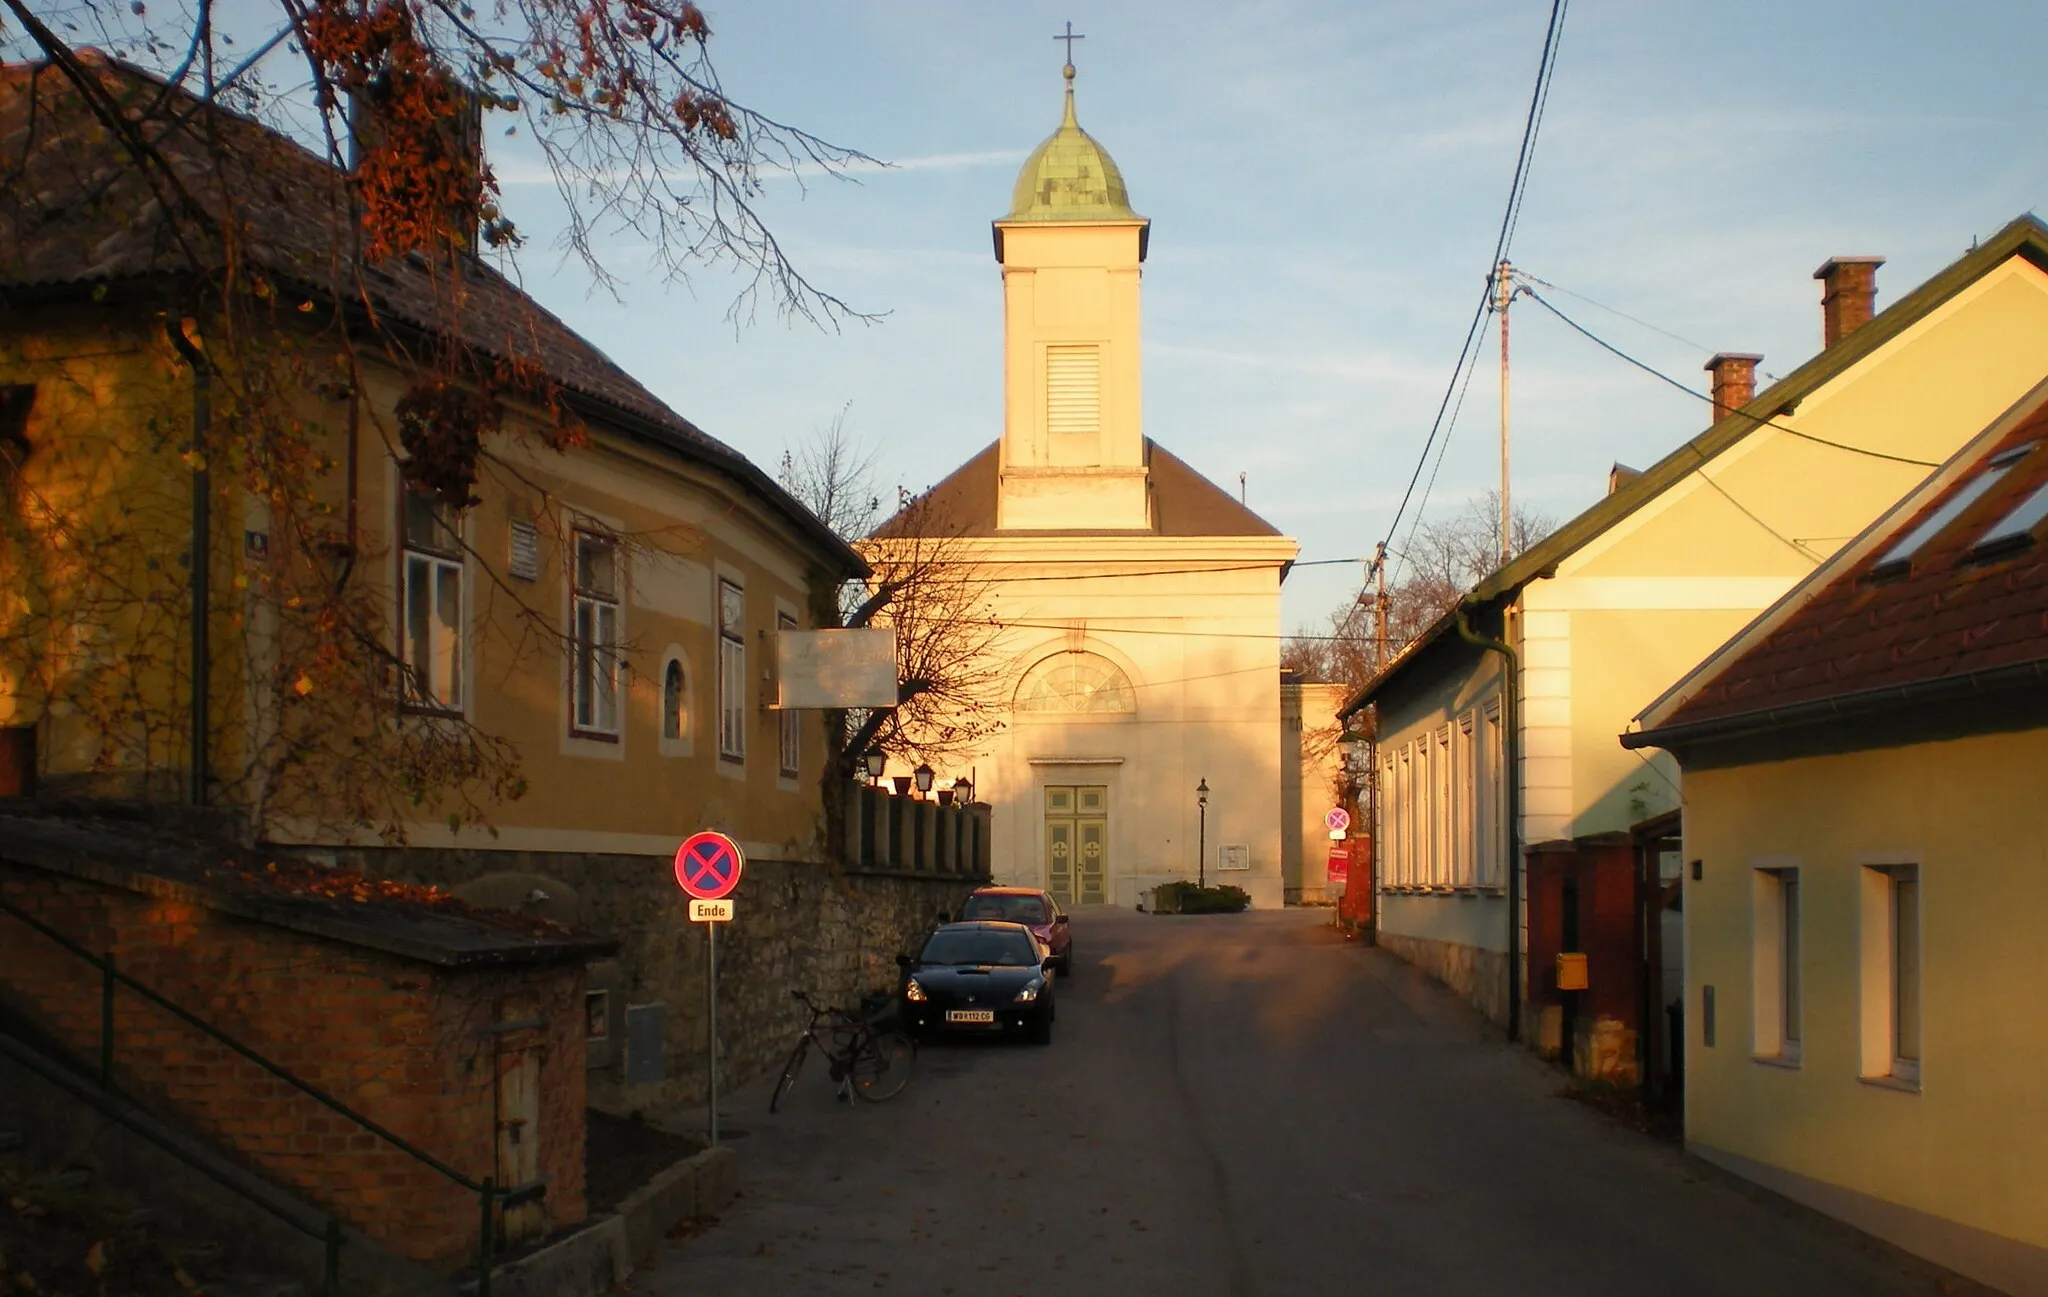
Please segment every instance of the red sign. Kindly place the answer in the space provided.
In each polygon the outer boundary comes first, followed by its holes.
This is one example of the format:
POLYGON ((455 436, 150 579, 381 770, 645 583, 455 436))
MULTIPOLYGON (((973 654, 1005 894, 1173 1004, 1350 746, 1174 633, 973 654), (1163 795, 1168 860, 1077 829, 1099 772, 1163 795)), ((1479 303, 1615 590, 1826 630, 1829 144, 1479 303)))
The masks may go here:
POLYGON ((744 856, 738 844, 723 833, 704 831, 693 835, 680 846, 674 858, 674 873, 677 883, 689 896, 702 900, 718 900, 727 896, 738 886, 744 867, 744 856))
POLYGON ((1331 846, 1329 850, 1326 877, 1329 883, 1348 883, 1350 852, 1347 844, 1338 843, 1331 846))

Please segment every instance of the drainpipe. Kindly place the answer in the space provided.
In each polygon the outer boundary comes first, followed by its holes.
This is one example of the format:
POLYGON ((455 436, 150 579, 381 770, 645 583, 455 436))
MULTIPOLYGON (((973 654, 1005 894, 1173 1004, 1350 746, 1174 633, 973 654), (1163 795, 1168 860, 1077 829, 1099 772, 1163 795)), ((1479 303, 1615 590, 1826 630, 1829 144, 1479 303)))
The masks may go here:
POLYGON ((191 522, 191 601, 190 654, 192 669, 188 800, 195 806, 205 806, 208 800, 210 704, 209 610, 210 606, 210 471, 208 461, 210 418, 210 370, 204 357, 185 332, 182 320, 166 320, 166 337, 193 372, 191 522))
POLYGON ((1521 1039, 1522 961, 1520 922, 1522 873, 1519 782, 1518 653, 1508 642, 1479 635, 1468 621, 1468 608, 1461 603, 1456 610, 1455 625, 1461 639, 1500 656, 1503 670, 1502 708, 1505 817, 1507 832, 1507 961, 1508 981, 1507 1036, 1512 1042, 1521 1039))

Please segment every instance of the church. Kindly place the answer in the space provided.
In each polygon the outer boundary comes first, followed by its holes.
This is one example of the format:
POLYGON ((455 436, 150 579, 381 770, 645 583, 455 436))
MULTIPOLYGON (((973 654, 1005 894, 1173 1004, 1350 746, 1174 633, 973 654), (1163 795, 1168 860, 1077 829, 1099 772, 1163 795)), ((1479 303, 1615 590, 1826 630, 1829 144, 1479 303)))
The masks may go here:
POLYGON ((956 769, 992 807, 992 866, 997 882, 1045 887, 1065 904, 1139 906, 1158 883, 1199 877, 1244 888, 1260 908, 1284 903, 1280 589, 1298 545, 1145 434, 1142 417, 1140 290, 1152 224, 1133 209, 1122 175, 1106 150, 1077 124, 1072 63, 1067 64, 1063 122, 1022 165, 1007 214, 992 223, 1004 303, 1004 419, 1001 437, 880 528, 866 544, 879 549, 942 533, 985 585, 996 624, 1001 727, 956 769))

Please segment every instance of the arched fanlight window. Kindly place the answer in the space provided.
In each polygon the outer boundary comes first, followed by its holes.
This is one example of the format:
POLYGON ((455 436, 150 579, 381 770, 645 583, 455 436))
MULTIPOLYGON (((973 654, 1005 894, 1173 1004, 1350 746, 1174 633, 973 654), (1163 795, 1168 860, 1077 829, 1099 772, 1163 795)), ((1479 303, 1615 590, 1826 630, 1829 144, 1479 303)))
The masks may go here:
POLYGON ((1069 650, 1042 659, 1026 672, 1015 697, 1015 709, 1021 713, 1129 714, 1136 711, 1135 692, 1126 674, 1112 662, 1096 654, 1069 650))
POLYGON ((688 704, 684 668, 679 660, 672 658, 667 662, 664 674, 662 696, 662 736, 666 739, 676 740, 688 737, 688 704))

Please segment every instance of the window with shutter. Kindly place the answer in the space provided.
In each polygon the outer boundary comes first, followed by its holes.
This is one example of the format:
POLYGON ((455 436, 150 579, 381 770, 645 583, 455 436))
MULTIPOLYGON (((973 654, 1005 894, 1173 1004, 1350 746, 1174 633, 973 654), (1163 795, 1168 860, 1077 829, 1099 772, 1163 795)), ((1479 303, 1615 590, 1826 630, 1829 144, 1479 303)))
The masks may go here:
POLYGON ((1096 435, 1100 427, 1100 348, 1098 344, 1048 346, 1046 356, 1047 390, 1047 431, 1051 434, 1096 435))

